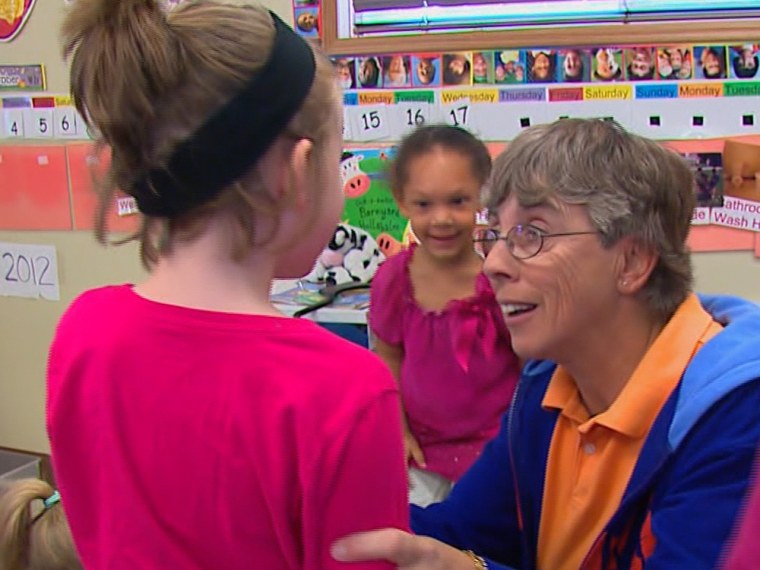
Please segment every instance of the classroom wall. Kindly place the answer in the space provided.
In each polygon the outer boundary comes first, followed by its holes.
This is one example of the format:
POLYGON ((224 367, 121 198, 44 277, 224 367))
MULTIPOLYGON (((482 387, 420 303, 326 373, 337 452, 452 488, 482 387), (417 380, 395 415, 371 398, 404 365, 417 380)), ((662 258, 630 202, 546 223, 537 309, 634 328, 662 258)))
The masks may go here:
MULTIPOLYGON (((43 453, 48 451, 44 422, 44 378, 48 347, 60 315, 73 298, 86 289, 106 283, 132 282, 142 278, 144 274, 139 264, 137 247, 133 245, 106 248, 99 246, 89 232, 0 232, 0 241, 54 245, 57 249, 61 295, 61 300, 56 302, 0 297, 0 447, 10 447, 43 453)), ((58 94, 67 93, 67 69, 60 59, 57 32, 63 17, 63 0, 46 0, 38 2, 24 30, 13 42, 0 44, 0 64, 31 64, 42 63, 47 66, 48 92, 58 94)), ((760 303, 760 261, 750 251, 695 254, 697 289, 707 292, 717 292, 741 295, 760 303)), ((292 0, 267 0, 263 2, 292 24, 292 0)), ((231 3, 244 4, 244 0, 230 0, 231 3)))
MULTIPOLYGON (((18 232, 0 231, 0 241, 21 243, 53 245, 57 248, 61 300, 56 302, 5 297, 0 297, 0 446, 45 453, 49 450, 44 423, 44 381, 48 347, 52 339, 56 323, 70 301, 85 289, 108 283, 132 282, 141 279, 144 273, 140 265, 138 250, 135 244, 104 248, 98 244, 90 232, 38 232, 30 231, 18 232)), ((46 64, 48 91, 52 94, 68 94, 67 66, 61 61, 58 33, 64 14, 64 0, 42 0, 37 2, 25 27, 13 42, 0 43, 0 64, 46 64)), ((287 22, 292 24, 292 0, 266 0, 262 2, 287 22)), ((245 0, 226 0, 232 4, 246 4, 245 0)))

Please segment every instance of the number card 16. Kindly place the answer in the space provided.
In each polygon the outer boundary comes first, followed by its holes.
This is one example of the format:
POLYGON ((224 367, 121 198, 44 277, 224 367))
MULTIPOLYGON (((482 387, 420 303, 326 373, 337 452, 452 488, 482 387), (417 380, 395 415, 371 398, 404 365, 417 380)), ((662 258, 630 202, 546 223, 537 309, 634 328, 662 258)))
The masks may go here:
POLYGON ((41 297, 48 300, 60 300, 56 250, 53 246, 33 245, 0 242, 0 295, 30 298, 37 298, 41 297))

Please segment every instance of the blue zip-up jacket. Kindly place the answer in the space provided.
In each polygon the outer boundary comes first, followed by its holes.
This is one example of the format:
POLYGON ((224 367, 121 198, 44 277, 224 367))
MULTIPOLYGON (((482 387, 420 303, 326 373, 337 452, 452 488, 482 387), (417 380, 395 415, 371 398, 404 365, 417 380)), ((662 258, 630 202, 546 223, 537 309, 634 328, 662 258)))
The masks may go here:
MULTIPOLYGON (((587 555, 582 568, 626 569, 645 567, 649 570, 708 569, 716 566, 748 486, 755 450, 760 438, 760 306, 732 297, 700 296, 702 306, 725 328, 708 341, 694 357, 652 425, 619 507, 587 555)), ((541 403, 556 365, 546 360, 527 364, 508 413, 504 417, 499 435, 487 445, 479 459, 455 486, 448 500, 424 509, 412 507, 412 529, 418 534, 430 536, 462 549, 470 549, 485 557, 491 570, 536 569, 538 537, 548 453, 558 411, 542 409, 541 403)))

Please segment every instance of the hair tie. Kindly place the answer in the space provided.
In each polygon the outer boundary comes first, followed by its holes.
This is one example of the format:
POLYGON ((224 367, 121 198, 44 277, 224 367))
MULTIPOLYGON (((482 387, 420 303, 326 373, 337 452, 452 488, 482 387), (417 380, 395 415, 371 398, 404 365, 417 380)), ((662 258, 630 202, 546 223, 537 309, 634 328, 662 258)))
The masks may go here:
POLYGON ((61 496, 58 490, 54 490, 52 494, 48 497, 42 500, 44 508, 36 515, 31 519, 30 526, 37 522, 41 518, 56 505, 61 502, 61 496))
POLYGON ((50 509, 55 505, 61 502, 61 496, 58 490, 55 490, 52 495, 43 501, 45 509, 50 509))

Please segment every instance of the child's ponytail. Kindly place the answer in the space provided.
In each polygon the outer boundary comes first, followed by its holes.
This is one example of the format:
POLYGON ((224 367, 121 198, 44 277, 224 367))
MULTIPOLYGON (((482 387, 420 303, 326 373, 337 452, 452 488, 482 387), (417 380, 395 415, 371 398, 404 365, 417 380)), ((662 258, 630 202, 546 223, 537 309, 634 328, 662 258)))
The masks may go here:
POLYGON ((54 496, 55 491, 48 483, 37 479, 25 479, 12 482, 0 488, 0 570, 81 570, 82 566, 78 559, 64 513, 60 504, 52 501, 44 502, 54 496), (35 506, 38 512, 34 514, 35 506))

